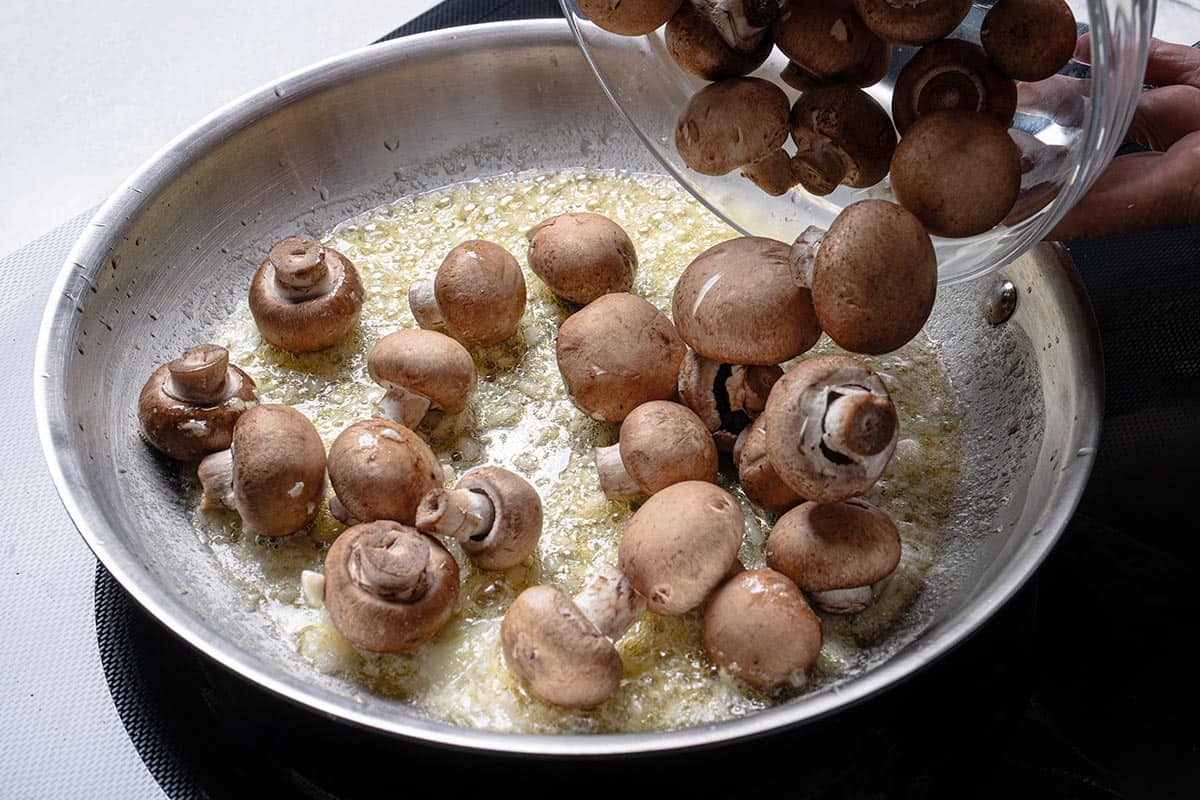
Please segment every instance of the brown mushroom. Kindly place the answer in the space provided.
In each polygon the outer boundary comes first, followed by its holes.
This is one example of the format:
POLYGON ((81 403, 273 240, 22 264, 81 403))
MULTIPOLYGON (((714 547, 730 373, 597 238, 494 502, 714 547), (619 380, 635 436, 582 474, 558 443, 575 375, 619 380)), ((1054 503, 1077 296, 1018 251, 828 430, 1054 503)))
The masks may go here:
POLYGON ((670 615, 681 614, 698 606, 733 568, 744 533, 744 515, 736 500, 723 489, 709 482, 686 481, 669 486, 650 497, 635 513, 627 525, 619 546, 619 562, 621 570, 635 589, 646 598, 649 608, 659 614, 670 615))
POLYGON ((770 462, 767 451, 765 420, 761 416, 740 434, 733 450, 733 460, 738 470, 739 483, 746 496, 769 513, 780 514, 801 503, 805 500, 781 478, 770 462))
POLYGON ((842 502, 825 504, 805 503, 784 514, 776 523, 767 541, 766 552, 769 565, 790 578, 809 596, 817 607, 829 613, 842 614, 859 613, 874 600, 873 586, 893 572, 901 558, 901 541, 895 525, 883 511, 859 498, 842 502))
POLYGON ((1077 34, 1076 22, 1072 9, 1064 0, 999 0, 989 11, 981 24, 980 35, 982 46, 991 60, 1000 70, 1013 79, 1030 82, 1043 80, 1058 72, 1073 56, 1077 34))
POLYGON ((937 262, 932 243, 922 223, 903 207, 883 200, 864 200, 844 208, 822 238, 814 260, 811 277, 813 305, 821 326, 840 347, 852 352, 874 354, 893 351, 912 339, 921 329, 932 310, 937 288, 937 262))
POLYGON ((368 651, 391 653, 411 650, 429 641, 445 626, 455 610, 459 591, 459 569, 454 559, 438 541, 411 528, 393 521, 382 520, 356 525, 347 529, 334 541, 325 559, 324 603, 335 626, 354 645, 368 651))
POLYGON ((854 9, 851 0, 823 0, 819 2, 804 1, 787 3, 773 27, 774 42, 791 61, 780 77, 793 88, 805 92, 826 81, 837 81, 860 87, 872 86, 886 74, 890 61, 890 45, 867 28, 854 9))
POLYGON ((835 502, 864 493, 876 482, 890 460, 898 439, 898 422, 896 410, 881 379, 867 365, 851 357, 825 354, 802 362, 786 373, 773 389, 761 419, 765 428, 767 458, 781 479, 800 496, 819 502, 835 502))
POLYGON ((185 350, 182 355, 155 370, 141 389, 138 404, 139 428, 144 438, 154 447, 173 459, 191 461, 229 447, 237 420, 245 410, 258 404, 259 398, 254 381, 238 367, 228 363, 228 351, 216 344, 201 344, 185 350))
POLYGON ((376 408, 376 415, 393 420, 409 428, 415 428, 431 407, 443 410, 447 414, 458 414, 464 409, 475 384, 475 366, 470 354, 462 344, 441 333, 417 329, 395 332, 387 335, 374 345, 368 356, 368 372, 372 380, 388 390, 376 408))
POLYGON ((786 193, 800 182, 799 163, 783 149, 779 149, 770 155, 756 162, 742 167, 740 174, 754 183, 761 189, 772 196, 780 196, 786 193))
POLYGON ((252 279, 249 296, 249 307, 263 338, 277 347, 292 352, 308 352, 323 349, 340 341, 357 322, 365 294, 357 271, 344 255, 315 241, 290 236, 274 244, 252 279))
POLYGON ((804 92, 791 110, 790 131, 798 149, 793 161, 800 183, 811 193, 822 196, 830 193, 841 184, 859 188, 873 186, 886 176, 896 143, 896 134, 885 110, 862 90, 848 84, 826 83, 804 92))
POLYGON ((667 50, 674 60, 684 71, 708 81, 715 81, 748 74, 762 64, 770 54, 773 46, 770 37, 759 36, 753 46, 748 48, 735 47, 727 42, 708 14, 701 11, 691 2, 684 2, 667 24, 665 33, 667 50))
POLYGON ((409 302, 414 317, 421 328, 443 328, 456 338, 470 345, 489 346, 508 339, 516 330, 525 309, 526 287, 522 271, 514 256, 501 246, 485 240, 470 240, 455 246, 440 264, 434 279, 414 282, 409 289, 409 302))
POLYGON ((608 500, 621 501, 644 495, 652 495, 666 487, 687 480, 715 482, 718 465, 717 447, 707 428, 697 415, 684 406, 669 401, 651 401, 634 408, 621 424, 618 444, 595 448, 595 458, 601 486, 608 500))
POLYGON ((944 37, 954 31, 972 7, 972 0, 854 0, 854 7, 868 28, 886 41, 913 46, 921 45, 944 37))
POLYGON ((203 486, 202 511, 207 512, 222 508, 236 510, 248 530, 265 537, 280 537, 294 533, 312 522, 325 492, 326 453, 323 444, 314 426, 301 412, 284 405, 264 404, 245 410, 235 425, 229 449, 208 456, 199 464, 198 475, 203 486))
POLYGON ((541 500, 536 490, 521 476, 500 467, 486 466, 468 471, 450 491, 437 486, 425 494, 416 511, 416 527, 423 532, 455 538, 478 568, 492 570, 508 569, 522 563, 535 548, 542 531, 543 511, 541 500))
POLYGON ((638 264, 635 248, 625 231, 613 221, 599 214, 587 212, 577 212, 558 215, 542 222, 528 232, 528 260, 530 267, 555 295, 569 302, 585 305, 607 293, 626 292, 632 287, 638 264))
POLYGON ((701 356, 722 363, 746 365, 776 365, 806 351, 816 343, 820 334, 809 290, 796 284, 791 275, 788 245, 769 238, 742 237, 717 244, 700 254, 685 270, 676 285, 672 303, 672 312, 680 337, 701 356))
POLYGON ((723 175, 735 169, 769 157, 782 147, 788 136, 788 100, 786 94, 773 83, 757 78, 739 77, 711 83, 692 96, 680 114, 675 131, 676 147, 682 159, 691 169, 706 175, 723 175))
POLYGON ((330 447, 328 459, 328 475, 336 496, 330 502, 331 513, 344 523, 351 524, 356 521, 392 520, 412 525, 423 496, 443 482, 442 469, 433 451, 416 433, 390 420, 375 418, 354 423, 341 432, 330 447))
POLYGON ((1016 84, 992 65, 982 48, 973 43, 956 39, 946 39, 921 48, 898 74, 892 96, 892 112, 896 127, 903 136, 917 119, 928 113, 951 110, 972 111, 991 116, 1006 127, 1013 121, 1017 102, 1016 84))
POLYGON ((710 20, 726 43, 731 47, 743 50, 753 49, 765 38, 769 38, 769 29, 779 13, 779 0, 689 0, 698 10, 710 20))
POLYGON ((812 283, 812 272, 819 247, 826 230, 811 225, 804 229, 794 242, 789 254, 789 263, 794 280, 800 285, 811 289, 812 283))
POLYGON ((604 30, 621 35, 632 36, 644 35, 652 32, 667 22, 685 0, 641 0, 637 2, 614 2, 610 0, 578 0, 579 10, 593 23, 604 30))
POLYGON ((618 423, 635 407, 649 401, 670 399, 675 393, 679 366, 686 349, 670 320, 644 299, 628 293, 613 293, 602 296, 568 318, 559 329, 556 348, 558 366, 572 400, 592 418, 618 423))
POLYGON ((678 389, 681 403, 695 413, 713 435, 718 450, 729 451, 742 430, 762 412, 772 386, 784 372, 776 365, 737 365, 723 364, 703 357, 689 348, 680 367, 678 389))
POLYGON ((770 689, 783 686, 800 687, 806 683, 808 672, 816 662, 822 646, 821 622, 795 584, 783 574, 771 569, 760 569, 738 573, 713 593, 705 610, 702 633, 705 650, 711 660, 734 677, 760 689, 770 689))
POLYGON ((983 233, 1003 221, 1016 202, 1021 189, 1021 153, 1005 127, 988 116, 972 112, 950 111, 923 115, 906 133, 892 161, 891 182, 898 201, 919 220, 930 233, 950 237, 965 237, 983 233))

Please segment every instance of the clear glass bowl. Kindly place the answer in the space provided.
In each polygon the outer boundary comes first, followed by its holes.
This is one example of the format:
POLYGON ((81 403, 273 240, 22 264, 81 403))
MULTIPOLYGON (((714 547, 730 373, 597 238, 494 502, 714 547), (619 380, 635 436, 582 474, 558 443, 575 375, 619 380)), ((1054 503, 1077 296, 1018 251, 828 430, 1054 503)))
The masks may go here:
MULTIPOLYGON (((1154 22, 1155 4, 1152 0, 1068 0, 1078 22, 1091 28, 1092 46, 1091 67, 1070 61, 1059 74, 1037 83, 1020 83, 1014 135, 1025 157, 1021 196, 1005 223, 983 234, 961 239, 933 237, 939 260, 939 278, 944 284, 968 279, 994 271, 1043 238, 1096 179, 1121 143, 1142 88, 1148 44, 1154 22)), ((843 207, 866 198, 895 199, 887 179, 872 188, 858 189, 842 186, 826 197, 816 197, 799 187, 780 197, 770 197, 735 171, 715 178, 688 169, 675 150, 674 127, 684 105, 706 82, 679 69, 667 51, 662 28, 647 36, 627 37, 609 33, 589 22, 572 0, 561 0, 566 16, 589 63, 611 100, 658 160, 691 193, 740 232, 792 242, 809 224, 826 229, 843 207)), ((891 69, 882 81, 865 90, 888 110, 897 73, 918 48, 893 46, 891 69)), ((980 26, 992 2, 977 2, 952 37, 978 42, 980 26)), ((776 49, 766 63, 752 75, 774 81, 794 100, 799 94, 778 79, 787 59, 776 49)))

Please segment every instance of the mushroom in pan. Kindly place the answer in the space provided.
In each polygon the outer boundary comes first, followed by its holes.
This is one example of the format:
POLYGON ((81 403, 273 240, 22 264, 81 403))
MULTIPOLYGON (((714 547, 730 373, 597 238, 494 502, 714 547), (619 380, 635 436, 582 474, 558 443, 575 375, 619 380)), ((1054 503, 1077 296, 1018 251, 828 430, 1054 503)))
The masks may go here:
POLYGON ((249 297, 249 307, 263 338, 277 347, 292 352, 309 352, 326 348, 341 340, 357 322, 364 296, 364 292, 357 270, 344 255, 315 241, 290 236, 274 244, 252 279, 249 297))
POLYGON ((712 434, 719 450, 730 451, 739 434, 763 409, 772 386, 784 373, 778 365, 739 365, 723 364, 704 357, 689 349, 682 362, 679 374, 678 387, 680 402, 696 414, 712 434))
POLYGON ((896 143, 896 134, 885 110, 861 89, 842 83, 826 83, 804 92, 792 108, 790 119, 791 136, 798 148, 793 163, 800 182, 811 194, 826 195, 842 184, 858 188, 873 186, 886 176, 896 143))
POLYGON ((409 290, 409 303, 414 317, 421 328, 434 329, 443 328, 454 337, 470 345, 489 346, 508 339, 516 330, 525 309, 526 287, 522 270, 514 257, 503 247, 485 240, 469 240, 454 247, 440 265, 434 278, 413 283, 409 290))
POLYGON ((901 557, 901 541, 895 525, 884 512, 864 500, 857 498, 836 503, 823 504, 808 502, 796 507, 780 517, 769 536, 766 546, 768 564, 793 580, 812 600, 817 607, 829 613, 848 614, 861 612, 874 600, 873 586, 893 572, 901 557))
POLYGON ((772 239, 757 237, 742 237, 718 244, 705 251, 690 263, 676 284, 672 302, 672 313, 679 335, 699 355, 719 363, 764 366, 777 365, 806 351, 817 342, 820 333, 809 290, 795 283, 791 275, 788 245, 772 239))
POLYGON ((712 661, 733 676, 761 690, 784 686, 801 687, 807 682, 807 674, 818 658, 822 644, 821 623, 796 585, 785 575, 770 568, 737 573, 717 589, 710 598, 704 614, 702 634, 705 650, 712 661))
POLYGON ((573 402, 592 418, 619 423, 635 407, 649 401, 670 399, 675 393, 679 366, 686 349, 670 320, 649 302, 632 294, 615 293, 602 296, 568 318, 559 329, 556 347, 558 367, 573 402))
MULTIPOLYGON (((811 269, 812 302, 821 326, 838 345, 851 352, 875 354, 893 351, 912 339, 923 326, 932 309, 937 290, 937 262, 933 245, 921 221, 900 205, 880 200, 864 200, 844 208, 821 239, 811 269)), ((812 238, 800 243, 801 253, 812 246, 812 238)))
POLYGON ((330 502, 331 513, 343 523, 352 524, 357 521, 393 520, 412 525, 423 496, 441 484, 443 478, 441 466, 431 448, 414 432, 390 420, 375 418, 354 423, 341 432, 330 448, 328 458, 328 475, 336 496, 330 502))
POLYGON ((536 546, 542 530, 543 512, 541 500, 535 489, 521 476, 500 467, 486 466, 468 471, 450 491, 437 486, 426 493, 416 510, 416 527, 422 532, 455 538, 475 564, 482 569, 503 570, 516 566, 525 560, 536 546))
POLYGON ((681 69, 704 80, 715 81, 748 74, 762 64, 770 54, 773 46, 770 36, 758 36, 751 47, 736 46, 728 43, 708 13, 703 12, 693 2, 684 2, 667 24, 665 33, 667 50, 681 69))
POLYGON ((1016 84, 992 64, 983 49, 973 43, 956 39, 946 39, 923 47, 903 68, 897 77, 892 97, 892 109, 895 125, 903 136, 919 117, 929 113, 952 110, 971 111, 989 115, 1006 127, 1013 121, 1017 102, 1016 84))
POLYGON ((620 571, 605 565, 574 599, 551 585, 533 586, 523 591, 511 604, 501 624, 501 641, 505 662, 532 695, 543 701, 568 708, 593 708, 613 696, 618 689, 623 669, 622 661, 614 643, 645 612, 645 602, 620 571))
POLYGON ((773 389, 761 419, 765 428, 767 458, 779 477, 800 496, 818 502, 835 502, 864 493, 878 480, 894 452, 898 438, 897 411, 881 379, 868 366, 850 356, 824 355, 805 360, 786 373, 773 389))
POLYGON ((964 237, 983 233, 1003 221, 1015 204, 1021 189, 1021 152, 1004 126, 989 116, 967 111, 948 111, 924 115, 916 121, 904 136, 892 160, 891 183, 900 204, 914 215, 930 233, 948 237, 964 237))
POLYGON ((617 224, 603 215, 587 212, 559 214, 544 221, 527 232, 529 266, 555 295, 569 302, 584 305, 607 293, 628 292, 632 287, 638 264, 635 248, 625 231, 617 224))
POLYGON ((780 514, 803 502, 803 498, 781 478, 770 462, 767 451, 765 422, 761 416, 739 434, 733 450, 733 460, 738 472, 739 484, 747 497, 770 513, 780 514))
POLYGON ((769 29, 779 13, 779 0, 689 0, 697 9, 710 20, 726 43, 731 47, 743 50, 753 49, 764 39, 769 37, 769 29))
POLYGON ((675 129, 676 147, 682 159, 691 169, 706 175, 721 175, 772 156, 787 140, 789 103, 786 94, 775 84, 758 78, 738 77, 711 83, 692 96, 681 113, 675 129))
POLYGON ((138 420, 141 433, 151 445, 173 459, 191 461, 229 447, 236 422, 245 410, 256 405, 259 399, 254 381, 244 371, 228 362, 228 351, 216 344, 202 344, 187 349, 178 357, 156 369, 141 390, 138 403, 138 420))
POLYGON ((462 344, 441 333, 419 329, 399 331, 387 335, 374 345, 368 356, 368 372, 372 380, 388 390, 376 408, 376 415, 395 421, 408 428, 416 428, 430 408, 438 408, 451 415, 461 413, 475 385, 475 366, 470 354, 462 344))
POLYGON ((666 487, 687 480, 715 482, 718 465, 717 449, 711 434, 699 417, 683 405, 667 401, 651 401, 635 408, 622 422, 618 444, 595 448, 595 458, 601 486, 608 500, 621 501, 644 495, 652 495, 666 487))
POLYGON ((641 0, 637 2, 613 2, 613 0, 578 0, 579 9, 589 20, 604 30, 621 35, 632 36, 644 35, 652 32, 667 22, 685 0, 641 0))
POLYGON ((838 81, 861 87, 873 85, 886 74, 890 61, 890 45, 867 28, 854 9, 851 0, 795 0, 785 5, 773 28, 773 38, 777 46, 789 59, 789 64, 779 76, 785 83, 800 91, 806 91, 826 81, 838 81))
POLYGON ((335 540, 326 557, 324 571, 324 603, 335 626, 354 645, 367 651, 393 653, 413 649, 431 640, 450 618, 456 606, 459 590, 459 569, 453 557, 438 541, 407 526, 391 521, 375 521, 351 526, 335 540))
POLYGON ((1040 81, 1058 72, 1073 56, 1077 34, 1076 22, 1072 9, 1064 0, 999 0, 989 11, 981 24, 980 35, 982 46, 993 63, 1010 78, 1023 81, 1040 81))
POLYGON ((203 486, 202 512, 224 508, 236 510, 248 530, 265 537, 280 537, 294 533, 312 522, 325 492, 326 452, 315 427, 301 412, 284 405, 266 404, 245 410, 235 425, 229 449, 209 455, 199 463, 198 476, 203 486))
POLYGON ((949 35, 966 16, 972 6, 972 0, 853 0, 856 10, 868 28, 886 41, 913 46, 925 44, 949 35))

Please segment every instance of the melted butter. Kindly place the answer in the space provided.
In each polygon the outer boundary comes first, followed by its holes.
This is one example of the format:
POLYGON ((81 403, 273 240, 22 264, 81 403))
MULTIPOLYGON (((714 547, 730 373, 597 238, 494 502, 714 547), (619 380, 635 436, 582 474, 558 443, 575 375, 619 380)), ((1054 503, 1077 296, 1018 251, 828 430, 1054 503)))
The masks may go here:
MULTIPOLYGON (((476 570, 453 543, 449 546, 463 569, 459 611, 433 642, 413 654, 382 655, 359 652, 342 638, 323 611, 305 605, 299 578, 304 569, 320 570, 325 549, 342 528, 323 508, 312 529, 281 540, 264 540, 244 532, 234 514, 195 515, 196 526, 248 608, 266 616, 312 669, 344 677, 374 693, 402 699, 424 714, 462 726, 539 733, 642 731, 683 727, 744 715, 801 693, 793 689, 770 695, 748 689, 714 669, 702 650, 698 612, 670 618, 647 614, 618 642, 626 672, 617 696, 591 712, 569 712, 531 699, 503 665, 498 626, 512 598, 529 585, 550 583, 573 595, 602 563, 615 563, 620 535, 633 507, 606 501, 599 487, 591 449, 615 442, 617 426, 595 422, 570 404, 553 356, 556 331, 568 312, 527 268, 528 305, 519 330, 508 343, 472 351, 481 380, 467 410, 453 419, 434 415, 420 429, 446 468, 448 485, 469 467, 495 463, 517 471, 537 488, 545 505, 545 528, 537 551, 526 563, 503 573, 476 570)), ((230 349, 231 360, 255 377, 264 402, 288 403, 310 416, 327 445, 350 423, 369 416, 382 391, 366 374, 366 357, 372 343, 393 330, 415 327, 406 299, 410 282, 432 277, 446 252, 466 238, 483 238, 502 244, 525 264, 525 231, 552 214, 588 209, 609 216, 630 234, 640 258, 634 291, 668 313, 673 285, 685 266, 703 250, 735 235, 666 177, 607 172, 555 172, 528 172, 471 182, 395 202, 344 222, 328 234, 325 242, 345 254, 358 268, 367 292, 360 327, 339 345, 317 354, 288 355, 262 341, 244 302, 213 337, 230 349)), ((922 335, 896 354, 866 360, 881 373, 899 407, 902 440, 884 477, 868 496, 895 519, 903 541, 903 559, 868 610, 851 618, 824 617, 825 646, 807 691, 861 668, 862 647, 885 640, 890 627, 916 597, 945 537, 959 462, 958 414, 935 346, 922 335)), ((740 556, 748 568, 764 566, 763 546, 772 520, 745 501, 729 475, 720 481, 738 496, 746 510, 747 534, 740 556)), ((813 352, 837 351, 825 338, 813 352)))

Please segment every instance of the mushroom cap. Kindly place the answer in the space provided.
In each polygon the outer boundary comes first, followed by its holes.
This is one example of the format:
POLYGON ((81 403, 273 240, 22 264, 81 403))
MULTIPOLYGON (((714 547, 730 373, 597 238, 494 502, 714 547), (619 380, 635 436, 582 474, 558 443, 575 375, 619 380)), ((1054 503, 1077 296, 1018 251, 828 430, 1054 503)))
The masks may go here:
POLYGON ((592 708, 613 696, 618 689, 623 670, 621 658, 613 643, 598 630, 567 595, 550 585, 528 587, 512 602, 501 624, 501 642, 506 663, 532 695, 543 701, 568 708, 592 708))
POLYGON ((859 497, 841 502, 824 504, 812 502, 803 503, 780 517, 768 537, 766 552, 768 564, 794 581, 804 592, 819 592, 868 586, 890 575, 898 565, 901 555, 901 541, 896 527, 887 514, 859 497))
POLYGON ((309 352, 323 349, 340 341, 356 324, 365 294, 357 270, 343 254, 319 243, 292 236, 277 242, 253 276, 249 293, 249 307, 261 334, 270 344, 290 352, 309 352), (285 261, 294 257, 308 261, 323 260, 328 273, 328 291, 306 299, 291 299, 281 292, 278 285, 277 267, 283 273, 285 261))
POLYGON ((855 11, 850 0, 824 0, 820 2, 792 2, 785 6, 773 27, 773 36, 776 46, 791 60, 785 81, 804 92, 826 81, 839 81, 861 87, 873 85, 886 74, 890 61, 890 47, 887 42, 870 31, 855 11))
POLYGON ((800 181, 808 191, 820 195, 829 194, 840 184, 861 188, 874 185, 886 176, 896 144, 896 134, 886 111, 862 90, 845 83, 825 83, 804 92, 793 107, 790 116, 790 133, 798 148, 794 160, 800 181))
POLYGON ((480 568, 490 570, 508 569, 523 562, 536 547, 543 528, 543 506, 537 491, 521 476, 500 467, 484 466, 468 471, 456 484, 457 489, 479 492, 487 496, 493 506, 494 518, 492 528, 479 538, 473 537, 460 543, 462 548, 480 568))
POLYGON ((993 63, 1004 73, 1015 80, 1028 81, 1040 81, 1058 72, 1071 58, 1074 52, 1077 34, 1076 22, 1072 9, 1064 0, 999 0, 989 11, 981 24, 980 35, 982 46, 993 63))
POLYGON ((705 650, 712 661, 735 677, 755 687, 766 689, 787 685, 803 685, 807 672, 816 662, 822 645, 821 622, 795 584, 783 574, 769 568, 740 572, 714 591, 705 610, 702 633, 705 650))
POLYGON ((402 388, 409 392, 429 398, 432 405, 451 415, 459 413, 464 409, 475 383, 475 365, 470 354, 463 345, 450 337, 434 331, 414 329, 395 332, 387 335, 374 345, 368 356, 368 371, 372 380, 387 389, 402 388))
POLYGON ((686 349, 670 320, 646 300, 628 293, 613 293, 602 296, 568 318, 559 329, 556 348, 558 366, 572 400, 588 415, 604 421, 619 422, 635 407, 651 400, 664 400, 675 396, 679 366, 686 349))
POLYGON ((328 461, 329 478, 338 499, 354 518, 361 521, 393 520, 412 525, 420 501, 429 490, 442 485, 442 469, 433 451, 417 434, 398 424, 382 418, 374 418, 354 423, 341 432, 330 447, 328 461))
POLYGON ((763 63, 771 53, 773 45, 770 36, 761 37, 753 48, 745 50, 730 46, 707 15, 690 2, 685 2, 667 23, 665 34, 667 50, 681 69, 704 80, 713 81, 745 75, 753 71, 763 63))
POLYGON ((806 351, 819 339, 820 333, 809 290, 796 284, 791 275, 788 245, 772 239, 757 237, 742 237, 717 244, 702 253, 688 265, 676 285, 671 306, 676 327, 684 341, 703 357, 722 363, 745 365, 776 365, 806 351))
POLYGON ((635 513, 627 525, 619 546, 619 566, 630 582, 647 600, 648 608, 664 616, 680 614, 699 606, 733 567, 744 533, 744 517, 740 506, 728 492, 710 482, 686 481, 666 487, 650 497, 635 513))
POLYGON ((983 233, 1003 221, 1016 202, 1021 189, 1021 153, 1005 127, 988 116, 967 111, 947 111, 923 115, 906 133, 893 158, 891 183, 900 204, 914 215, 933 234, 950 237, 964 237, 983 233))
POLYGON ((781 196, 798 184, 800 180, 797 161, 786 151, 780 148, 768 156, 752 164, 743 166, 740 171, 741 175, 751 181, 770 196, 781 196))
POLYGON ((824 355, 809 359, 795 366, 775 385, 761 419, 765 427, 767 457, 776 472, 800 496, 819 502, 835 502, 864 493, 876 482, 890 460, 898 439, 898 425, 893 404, 881 379, 865 364, 849 356, 824 355), (851 429, 848 439, 863 446, 866 453, 835 452, 829 446, 836 419, 829 411, 835 402, 847 402, 847 396, 860 394, 877 404, 872 410, 877 413, 852 418, 869 424, 851 429))
POLYGON ((803 502, 803 498, 784 481, 770 463, 767 452, 765 421, 760 415, 743 433, 744 438, 739 437, 740 446, 735 446, 734 460, 738 469, 739 483, 747 497, 770 513, 780 514, 803 502))
POLYGON ((227 363, 228 352, 216 345, 201 345, 189 349, 179 358, 157 368, 143 386, 138 399, 138 420, 141 433, 150 444, 170 458, 186 461, 197 460, 208 454, 228 449, 236 422, 245 410, 258 404, 259 398, 254 381, 238 367, 227 363), (215 370, 222 372, 222 383, 216 396, 197 402, 172 387, 172 372, 187 369, 186 362, 199 356, 215 370))
POLYGON ((242 414, 235 427, 230 447, 233 458, 233 493, 236 509, 248 529, 261 536, 276 537, 291 534, 312 522, 325 495, 326 452, 315 426, 300 412, 286 405, 264 404, 249 409, 242 414))
POLYGON ((677 11, 684 0, 640 0, 636 2, 612 2, 612 0, 578 0, 578 7, 589 20, 604 30, 621 35, 632 36, 644 35, 652 32, 667 22, 677 11))
POLYGON ((620 426, 619 451, 624 468, 646 494, 652 495, 669 486, 687 480, 715 482, 718 466, 717 448, 708 428, 695 413, 679 403, 665 401, 651 401, 633 409, 620 426))
POLYGON ((529 231, 528 261, 531 269, 557 296, 571 302, 585 305, 607 293, 626 292, 632 287, 638 263, 635 247, 625 231, 617 224, 603 215, 587 212, 572 212, 551 217, 529 231))
POLYGON ((821 326, 838 345, 852 352, 874 354, 889 352, 908 342, 921 330, 933 307, 937 286, 937 261, 931 239, 919 220, 903 207, 883 200, 864 200, 844 208, 822 238, 811 273, 813 304, 821 326))
POLYGON ((925 46, 914 55, 898 74, 892 96, 892 112, 896 127, 903 135, 916 120, 925 114, 950 110, 973 111, 991 116, 1006 127, 1013 122, 1017 101, 1016 84, 993 65, 982 48, 972 42, 956 39, 945 39, 925 46))
POLYGON ((514 256, 498 244, 476 239, 460 243, 449 252, 440 266, 434 280, 434 292, 438 307, 448 331, 462 341, 473 345, 488 346, 504 341, 514 333, 524 312, 526 300, 526 286, 522 270, 514 256))
POLYGON ((886 41, 913 46, 921 45, 946 36, 952 32, 966 16, 972 6, 972 0, 873 0, 854 0, 854 7, 868 28, 886 41))
POLYGON ((334 624, 343 635, 357 647, 374 652, 399 652, 413 649, 429 641, 448 621, 456 608, 459 591, 459 568, 453 557, 436 539, 393 521, 383 520, 353 525, 337 537, 326 556, 324 570, 325 581, 324 602, 334 624))
POLYGON ((738 167, 758 161, 780 149, 787 139, 789 103, 786 94, 775 84, 759 78, 739 77, 711 83, 692 96, 681 113, 675 129, 676 147, 682 159, 691 169, 706 175, 723 175, 738 167))

